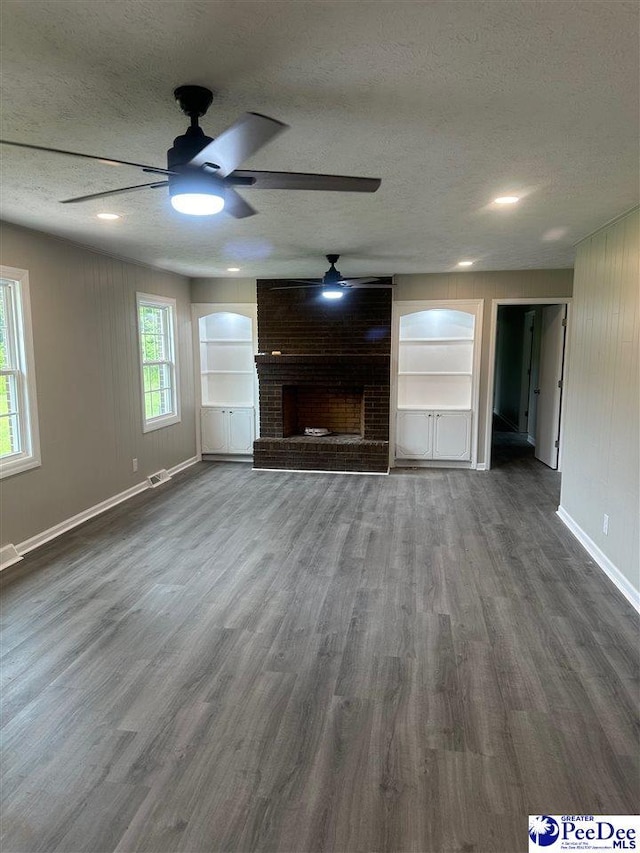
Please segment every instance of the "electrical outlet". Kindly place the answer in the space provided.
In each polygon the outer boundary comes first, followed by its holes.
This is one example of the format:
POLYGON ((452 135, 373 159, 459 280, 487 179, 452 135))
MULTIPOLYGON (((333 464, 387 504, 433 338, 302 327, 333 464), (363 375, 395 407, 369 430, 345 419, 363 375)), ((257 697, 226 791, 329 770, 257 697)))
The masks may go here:
POLYGON ((608 535, 609 520, 609 516, 606 514, 604 514, 603 519, 603 525, 602 529, 604 534, 608 535))
POLYGON ((135 474, 138 470, 138 459, 133 457, 132 462, 132 470, 135 474))

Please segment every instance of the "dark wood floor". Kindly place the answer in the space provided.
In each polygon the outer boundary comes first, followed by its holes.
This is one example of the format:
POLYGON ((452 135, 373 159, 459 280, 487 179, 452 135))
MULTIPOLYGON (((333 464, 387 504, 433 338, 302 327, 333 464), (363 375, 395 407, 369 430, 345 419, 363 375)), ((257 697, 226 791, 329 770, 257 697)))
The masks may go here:
POLYGON ((555 517, 560 477, 527 455, 497 449, 492 472, 404 470, 387 477, 257 472, 242 464, 200 464, 159 489, 144 493, 34 553, 3 577, 3 720, 2 851, 243 853, 247 851, 385 853, 513 853, 527 850, 527 815, 537 813, 633 814, 639 801, 637 728, 638 616, 555 517))

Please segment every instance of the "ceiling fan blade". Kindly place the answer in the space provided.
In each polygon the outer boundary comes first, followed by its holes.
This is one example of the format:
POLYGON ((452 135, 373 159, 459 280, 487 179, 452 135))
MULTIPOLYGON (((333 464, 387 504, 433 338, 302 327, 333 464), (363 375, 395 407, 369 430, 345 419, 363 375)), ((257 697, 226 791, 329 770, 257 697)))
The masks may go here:
POLYGON ((340 283, 350 287, 376 282, 379 280, 378 277, 358 277, 360 278, 342 279, 340 283))
POLYGON ((238 166, 289 126, 274 119, 255 113, 246 113, 197 154, 185 165, 199 167, 211 163, 219 166, 217 174, 222 177, 229 175, 238 166))
POLYGON ((321 287, 323 282, 318 282, 316 283, 297 284, 286 286, 273 287, 269 290, 285 290, 300 289, 316 287, 321 287))
POLYGON ((236 218, 244 218, 255 215, 258 212, 250 205, 231 187, 227 186, 225 189, 225 202, 224 211, 236 218))
POLYGON ((365 286, 370 286, 374 284, 378 284, 381 286, 387 286, 387 281, 378 276, 374 277, 360 277, 348 279, 342 279, 341 283, 351 287, 365 286))
POLYGON ((371 282, 367 283, 366 281, 355 281, 351 283, 344 282, 348 287, 356 289, 359 288, 373 289, 376 288, 388 288, 394 286, 393 282, 384 283, 380 283, 376 281, 371 282))
POLYGON ((161 174, 174 174, 167 170, 134 162, 90 155, 82 153, 47 147, 4 140, 0 140, 0 144, 9 145, 29 149, 89 159, 101 162, 107 165, 113 164, 134 166, 144 170, 161 174))
POLYGON ((254 178, 250 186, 254 189, 318 190, 323 191, 374 192, 378 189, 381 183, 381 179, 375 178, 287 172, 280 172, 245 170, 236 170, 229 177, 230 183, 236 178, 243 180, 254 178))
POLYGON ((62 200, 61 203, 68 204, 88 201, 93 199, 100 198, 145 188, 154 188, 168 186, 168 181, 163 181, 131 186, 93 194, 62 200))

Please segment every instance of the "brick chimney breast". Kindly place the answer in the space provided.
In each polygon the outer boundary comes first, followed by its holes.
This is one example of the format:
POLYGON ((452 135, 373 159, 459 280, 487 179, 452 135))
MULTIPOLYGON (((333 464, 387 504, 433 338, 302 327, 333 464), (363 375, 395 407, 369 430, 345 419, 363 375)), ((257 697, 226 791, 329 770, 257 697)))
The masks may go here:
POLYGON ((321 297, 320 288, 273 290, 286 284, 282 281, 259 280, 257 288, 258 302, 258 347, 261 354, 256 357, 260 399, 260 436, 254 444, 254 467, 299 470, 353 471, 382 473, 388 470, 389 436, 391 311, 391 288, 347 290, 343 299, 331 303, 321 297), (328 436, 304 436, 305 427, 329 429, 328 436))

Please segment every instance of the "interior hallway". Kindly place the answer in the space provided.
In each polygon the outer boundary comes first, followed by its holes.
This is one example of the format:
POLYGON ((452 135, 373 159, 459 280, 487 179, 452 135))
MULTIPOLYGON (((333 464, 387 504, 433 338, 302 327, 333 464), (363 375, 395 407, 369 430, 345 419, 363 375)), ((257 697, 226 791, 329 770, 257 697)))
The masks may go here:
POLYGON ((462 470, 401 470, 388 477, 258 472, 243 464, 201 463, 160 488, 139 495, 26 557, 21 564, 3 573, 3 723, 2 850, 17 851, 189 851, 193 853, 343 851, 514 853, 527 850, 527 815, 537 813, 633 814, 639 801, 637 728, 638 616, 556 517, 560 476, 533 459, 521 458, 485 473, 462 470))

